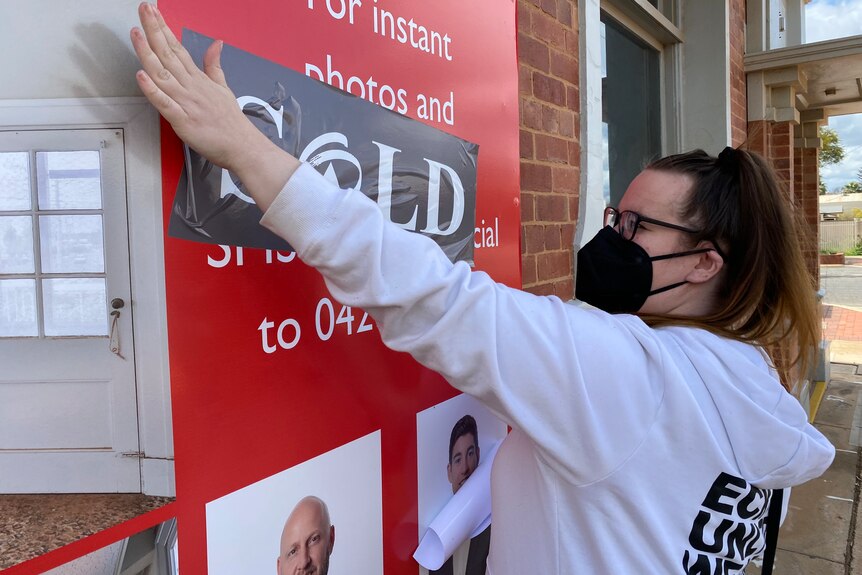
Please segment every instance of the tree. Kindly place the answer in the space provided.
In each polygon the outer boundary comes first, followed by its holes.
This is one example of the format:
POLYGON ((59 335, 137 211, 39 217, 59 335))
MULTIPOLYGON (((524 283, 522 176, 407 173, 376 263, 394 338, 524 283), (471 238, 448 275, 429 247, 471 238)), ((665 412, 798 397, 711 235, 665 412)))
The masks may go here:
POLYGON ((853 208, 849 211, 846 210, 840 214, 837 215, 837 221, 852 221, 862 219, 862 209, 858 208, 853 208))
POLYGON ((856 181, 851 181, 844 185, 843 191, 845 193, 862 193, 862 183, 856 181))
POLYGON ((826 195, 828 192, 825 182, 821 179, 820 178, 818 183, 819 191, 819 195, 826 195))
POLYGON ((819 163, 821 168, 826 165, 836 164, 841 162, 845 156, 845 152, 843 147, 840 142, 839 136, 835 130, 827 127, 820 127, 819 134, 821 139, 822 145, 819 157, 819 163))

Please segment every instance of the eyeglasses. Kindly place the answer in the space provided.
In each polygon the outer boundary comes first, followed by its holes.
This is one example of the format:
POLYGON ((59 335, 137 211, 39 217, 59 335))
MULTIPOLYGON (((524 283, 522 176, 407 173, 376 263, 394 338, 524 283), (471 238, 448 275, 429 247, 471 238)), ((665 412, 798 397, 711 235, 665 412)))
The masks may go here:
POLYGON ((699 233, 701 231, 673 224, 646 217, 632 211, 626 211, 620 212, 616 209, 612 207, 607 207, 604 212, 604 225, 616 228, 624 240, 633 240, 640 225, 643 222, 694 234, 699 233))

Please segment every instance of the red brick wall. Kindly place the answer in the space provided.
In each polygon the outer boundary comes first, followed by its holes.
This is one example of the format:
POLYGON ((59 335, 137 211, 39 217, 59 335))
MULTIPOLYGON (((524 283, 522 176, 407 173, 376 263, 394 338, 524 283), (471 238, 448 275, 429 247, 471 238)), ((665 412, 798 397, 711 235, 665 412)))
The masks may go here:
POLYGON ((804 171, 804 167, 802 163, 803 156, 802 152, 802 148, 794 147, 793 150, 793 162, 794 166, 793 181, 793 189, 798 193, 801 189, 804 171))
POLYGON ((774 122, 771 126, 771 136, 768 156, 775 171, 778 180, 787 193, 790 200, 795 203, 794 174, 793 131, 793 124, 789 122, 774 122))
POLYGON ((762 120, 752 121, 748 123, 748 134, 745 147, 749 150, 757 153, 765 157, 768 157, 768 152, 770 127, 770 123, 762 120))
POLYGON ((746 79, 744 68, 745 34, 745 0, 731 0, 729 9, 730 63, 730 100, 731 122, 731 136, 732 146, 736 147, 746 142, 747 132, 747 102, 746 79))
POLYGON ((768 159, 776 173, 778 181, 792 202, 794 198, 794 154, 792 145, 793 127, 792 122, 775 122, 759 120, 748 123, 748 133, 745 147, 749 150, 757 153, 768 159))
POLYGON ((577 2, 573 0, 518 0, 518 38, 521 180, 521 223, 522 283, 525 290, 538 294, 554 294, 564 299, 573 297, 573 239, 577 213, 580 176, 578 54, 577 2))
POLYGON ((818 164, 819 152, 818 148, 797 148, 795 168, 797 173, 795 193, 796 205, 800 213, 800 218, 807 227, 807 238, 804 238, 803 249, 807 267, 815 281, 815 285, 820 285, 819 261, 819 197, 818 178, 819 168, 818 164))

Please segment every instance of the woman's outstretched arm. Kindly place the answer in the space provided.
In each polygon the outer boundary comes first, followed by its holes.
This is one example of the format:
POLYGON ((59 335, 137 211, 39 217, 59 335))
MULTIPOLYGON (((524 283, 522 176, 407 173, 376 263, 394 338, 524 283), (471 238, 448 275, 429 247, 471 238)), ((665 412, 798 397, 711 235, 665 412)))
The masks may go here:
POLYGON ((214 163, 236 174, 261 210, 266 211, 299 164, 298 160, 272 143, 248 121, 237 104, 235 96, 227 85, 220 64, 222 41, 215 41, 205 53, 203 71, 195 64, 190 55, 170 30, 156 7, 146 2, 139 5, 139 15, 143 30, 136 27, 131 30, 131 41, 143 68, 136 76, 139 86, 146 97, 169 123, 180 138, 196 151, 214 163))

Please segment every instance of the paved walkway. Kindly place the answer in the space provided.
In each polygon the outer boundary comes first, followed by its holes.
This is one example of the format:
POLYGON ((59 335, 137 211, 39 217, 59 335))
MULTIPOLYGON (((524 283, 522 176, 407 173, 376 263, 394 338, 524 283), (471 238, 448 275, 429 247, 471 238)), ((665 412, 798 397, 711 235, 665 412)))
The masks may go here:
MULTIPOLYGON (((862 485, 862 352, 862 257, 849 261, 847 266, 821 266, 821 285, 825 290, 823 313, 823 338, 831 344, 829 381, 814 423, 836 446, 836 456, 832 465, 823 476, 793 489, 786 519, 780 531, 774 575, 862 575, 862 518, 859 513, 860 491, 862 485)), ((751 574, 759 573, 758 569, 748 569, 751 574)))
POLYGON ((838 305, 862 311, 862 258, 847 258, 848 265, 825 265, 820 268, 821 277, 820 282, 821 288, 825 291, 824 304, 838 305))
MULTIPOLYGON (((833 342, 837 340, 844 341, 862 341, 862 311, 857 311, 853 309, 837 305, 823 305, 823 338, 827 341, 833 342)), ((862 278, 858 281, 862 284, 862 278)))
POLYGON ((821 287, 825 293, 823 300, 823 338, 831 344, 831 361, 836 363, 853 364, 862 364, 862 257, 847 257, 847 266, 831 265, 821 266, 821 287))
MULTIPOLYGON (((833 463, 823 476, 793 489, 786 519, 780 531, 774 570, 774 575, 862 575, 862 526, 858 511, 860 470, 862 470, 862 454, 859 447, 859 414, 862 409, 862 373, 857 365, 832 363, 831 378, 814 424, 836 446, 836 456, 833 463)), ((759 573, 757 569, 748 569, 751 575, 759 573)))

